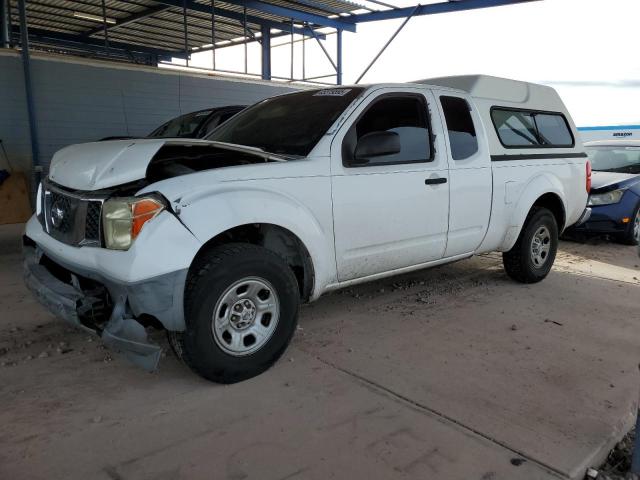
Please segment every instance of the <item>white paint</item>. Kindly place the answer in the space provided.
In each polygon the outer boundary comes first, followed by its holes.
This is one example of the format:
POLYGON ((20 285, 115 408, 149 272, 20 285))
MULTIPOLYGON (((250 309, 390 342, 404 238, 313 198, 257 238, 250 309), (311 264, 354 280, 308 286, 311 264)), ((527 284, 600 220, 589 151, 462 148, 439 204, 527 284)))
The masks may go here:
MULTIPOLYGON (((564 112, 575 135, 574 123, 555 90, 546 87, 479 76, 433 80, 439 85, 407 84, 388 84, 370 87, 345 112, 305 159, 221 168, 167 179, 145 187, 139 194, 157 191, 171 201, 189 232, 168 212, 149 222, 128 252, 66 246, 46 235, 33 218, 27 226, 27 234, 55 258, 123 280, 135 281, 187 267, 203 243, 234 226, 257 223, 276 224, 294 233, 306 247, 313 263, 315 276, 313 299, 333 288, 495 250, 509 250, 514 243, 533 203, 544 193, 554 193, 563 201, 568 225, 578 220, 586 204, 585 158, 566 159, 556 158, 491 162, 491 155, 557 153, 584 153, 580 143, 575 148, 506 150, 500 143, 490 119, 489 109, 493 104, 564 112), (341 152, 342 138, 358 116, 379 96, 391 92, 409 92, 424 96, 428 104, 436 151, 432 162, 382 166, 343 167, 341 152), (463 162, 452 160, 439 99, 440 94, 463 97, 470 103, 479 141, 479 152, 463 162), (425 185, 425 179, 437 176, 449 180, 443 185, 425 185), (466 91, 450 88, 446 85, 462 87, 466 91)), ((96 143, 66 148, 56 155, 51 178, 66 187, 91 190, 143 178, 148 163, 165 140, 128 141, 96 143)))

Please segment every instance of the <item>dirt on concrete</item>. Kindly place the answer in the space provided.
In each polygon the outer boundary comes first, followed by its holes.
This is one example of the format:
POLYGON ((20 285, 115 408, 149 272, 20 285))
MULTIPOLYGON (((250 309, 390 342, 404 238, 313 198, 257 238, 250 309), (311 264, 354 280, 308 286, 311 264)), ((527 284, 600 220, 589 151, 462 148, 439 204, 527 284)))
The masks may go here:
POLYGON ((156 336, 167 352, 158 371, 149 375, 103 347, 99 340, 56 321, 34 301, 22 285, 19 246, 16 233, 3 231, 0 246, 0 478, 54 479, 317 479, 392 479, 396 478, 507 479, 582 478, 587 467, 600 464, 633 423, 637 400, 640 342, 638 260, 634 248, 611 244, 563 243, 556 267, 544 282, 534 285, 515 284, 504 275, 499 255, 494 254, 340 291, 302 308, 298 331, 290 348, 276 366, 257 378, 231 386, 214 385, 198 378, 172 356, 162 335, 156 336))

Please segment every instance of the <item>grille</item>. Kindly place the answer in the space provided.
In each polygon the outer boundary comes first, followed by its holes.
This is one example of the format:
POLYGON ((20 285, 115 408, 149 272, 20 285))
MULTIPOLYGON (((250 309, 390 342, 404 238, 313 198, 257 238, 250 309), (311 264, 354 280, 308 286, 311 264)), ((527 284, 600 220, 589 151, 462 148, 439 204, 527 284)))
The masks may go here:
POLYGON ((101 236, 100 233, 100 222, 102 203, 98 201, 89 201, 87 204, 87 208, 85 230, 85 240, 100 243, 101 236))
POLYGON ((81 246, 101 246, 101 234, 100 221, 102 205, 104 198, 90 193, 71 191, 58 187, 47 180, 43 182, 42 197, 42 210, 44 214, 41 221, 46 231, 54 238, 68 245, 81 246))
POLYGON ((51 220, 51 224, 52 228, 62 233, 68 233, 73 230, 74 222, 74 212, 77 207, 73 201, 68 197, 55 192, 51 192, 49 216, 51 220))

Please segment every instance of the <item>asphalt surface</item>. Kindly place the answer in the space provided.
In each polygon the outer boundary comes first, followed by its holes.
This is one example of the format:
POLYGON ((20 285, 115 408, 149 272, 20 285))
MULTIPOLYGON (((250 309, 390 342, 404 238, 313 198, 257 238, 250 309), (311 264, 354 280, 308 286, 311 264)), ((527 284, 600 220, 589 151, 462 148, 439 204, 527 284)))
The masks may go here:
POLYGON ((587 466, 599 464, 633 423, 640 382, 637 366, 640 359, 640 262, 634 248, 600 242, 585 244, 563 242, 556 266, 546 281, 532 286, 515 284, 503 274, 499 255, 489 255, 337 292, 301 309, 299 329, 290 348, 275 367, 255 379, 231 386, 214 385, 198 378, 168 352, 156 373, 148 374, 101 346, 98 340, 62 324, 38 306, 22 285, 19 246, 19 226, 0 227, 0 414, 0 478, 33 479, 299 479, 515 479, 581 478, 587 466))

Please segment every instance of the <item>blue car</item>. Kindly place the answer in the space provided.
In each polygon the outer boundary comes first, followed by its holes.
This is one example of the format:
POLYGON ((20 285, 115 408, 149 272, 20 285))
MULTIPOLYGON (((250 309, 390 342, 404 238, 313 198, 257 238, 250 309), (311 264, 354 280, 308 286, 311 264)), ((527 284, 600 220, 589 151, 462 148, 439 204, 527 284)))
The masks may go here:
POLYGON ((632 245, 638 245, 640 238, 640 141, 600 141, 584 143, 592 165, 592 186, 589 197, 588 205, 591 209, 591 216, 584 224, 570 228, 568 234, 599 235, 606 234, 622 243, 632 245))

